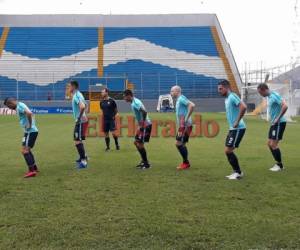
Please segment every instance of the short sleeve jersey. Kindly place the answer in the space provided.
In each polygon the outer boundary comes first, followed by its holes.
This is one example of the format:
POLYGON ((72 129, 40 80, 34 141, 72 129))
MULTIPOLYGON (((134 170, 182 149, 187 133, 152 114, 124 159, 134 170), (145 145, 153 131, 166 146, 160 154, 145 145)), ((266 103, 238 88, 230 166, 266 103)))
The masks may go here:
MULTIPOLYGON (((85 98, 83 96, 81 92, 77 90, 74 94, 72 100, 72 106, 74 119, 75 119, 76 121, 80 114, 80 109, 79 105, 81 102, 85 104, 86 104, 85 98)), ((82 121, 84 121, 86 120, 86 116, 85 111, 81 118, 82 121)))
POLYGON ((108 100, 102 100, 100 103, 100 107, 103 113, 104 118, 109 120, 113 119, 116 114, 117 105, 114 99, 110 98, 106 99, 108 100))
MULTIPOLYGON (((180 95, 177 100, 176 103, 176 116, 177 124, 180 126, 184 126, 184 124, 186 117, 188 113, 188 108, 190 101, 184 95, 180 95)), ((191 117, 190 117, 187 122, 189 126, 192 125, 192 121, 191 117)))
MULTIPOLYGON (((139 99, 134 97, 132 102, 131 105, 132 110, 135 115, 136 120, 139 122, 143 121, 143 116, 141 110, 142 109, 146 110, 145 109, 145 108, 143 104, 139 99)), ((146 123, 151 124, 151 121, 147 113, 146 122, 146 123)))
MULTIPOLYGON (((270 122, 273 123, 276 118, 280 115, 281 111, 281 110, 283 99, 277 92, 273 91, 272 90, 270 94, 268 97, 268 110, 270 117, 270 122)), ((286 122, 286 119, 283 115, 280 120, 279 122, 282 123, 282 122, 286 122)))
POLYGON ((244 121, 242 118, 240 121, 237 128, 233 128, 234 124, 238 118, 239 113, 240 111, 239 106, 241 102, 241 101, 240 97, 236 94, 232 92, 230 92, 226 98, 225 101, 226 115, 230 130, 242 129, 246 128, 246 126, 244 121))
POLYGON ((16 111, 19 117, 19 121, 21 126, 24 130, 24 132, 28 133, 33 132, 38 132, 38 129, 37 129, 34 116, 32 118, 32 122, 30 130, 25 128, 29 125, 29 122, 27 116, 25 112, 25 110, 30 110, 27 106, 27 105, 21 102, 18 102, 17 105, 16 111))

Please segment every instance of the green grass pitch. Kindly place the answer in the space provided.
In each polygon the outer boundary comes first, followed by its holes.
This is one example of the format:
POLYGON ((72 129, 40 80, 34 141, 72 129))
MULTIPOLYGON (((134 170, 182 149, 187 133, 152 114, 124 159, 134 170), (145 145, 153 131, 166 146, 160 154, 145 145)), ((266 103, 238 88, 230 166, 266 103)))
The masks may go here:
MULTIPOLYGON (((0 194, 0 249, 202 249, 300 249, 299 227, 300 223, 300 118, 297 123, 288 124, 284 139, 281 144, 286 170, 279 173, 271 173, 268 169, 274 164, 271 155, 266 146, 266 140, 269 127, 268 123, 257 118, 247 117, 247 132, 237 153, 246 177, 240 181, 229 181, 224 178, 231 170, 224 155, 224 140, 228 128, 224 114, 203 114, 203 119, 214 119, 219 122, 221 130, 218 136, 212 139, 204 138, 193 138, 188 145, 192 168, 184 172, 177 172, 176 168, 181 159, 174 145, 174 138, 152 138, 147 148, 153 168, 146 171, 137 171, 134 166, 140 161, 133 144, 133 139, 124 137, 120 139, 121 151, 104 152, 104 138, 89 138, 86 142, 87 152, 90 158, 89 169, 76 171, 74 161, 78 157, 72 141, 73 122, 71 115, 38 115, 36 119, 40 132, 34 152, 41 171, 38 177, 31 179, 21 178, 26 169, 20 150, 22 133, 16 117, 0 117, 1 141, 0 194)), ((151 118, 174 119, 174 114, 151 114, 151 118)))

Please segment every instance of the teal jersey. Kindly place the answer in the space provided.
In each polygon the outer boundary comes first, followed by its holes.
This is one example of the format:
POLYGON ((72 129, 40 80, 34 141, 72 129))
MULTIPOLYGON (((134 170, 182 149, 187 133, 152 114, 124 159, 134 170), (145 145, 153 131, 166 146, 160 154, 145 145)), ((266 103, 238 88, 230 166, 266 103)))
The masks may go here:
POLYGON ((231 131, 232 130, 241 129, 245 129, 246 127, 245 123, 243 119, 241 119, 237 128, 233 128, 234 124, 238 118, 239 113, 240 111, 239 106, 241 102, 241 100, 239 96, 232 92, 230 92, 226 98, 225 101, 226 114, 227 120, 231 131))
MULTIPOLYGON (((271 91, 269 96, 268 97, 268 110, 270 118, 270 122, 273 123, 276 118, 280 115, 282 106, 283 99, 277 92, 273 91, 271 91)), ((280 120, 279 122, 286 122, 286 119, 283 115, 280 120)))
MULTIPOLYGON (((72 106, 74 119, 75 119, 76 121, 80 114, 80 109, 79 105, 81 102, 85 104, 86 106, 86 102, 85 99, 80 91, 77 90, 74 94, 72 100, 72 106)), ((86 116, 85 111, 81 118, 81 121, 86 121, 86 116)))
MULTIPOLYGON (((131 105, 132 111, 134 112, 136 120, 138 121, 136 122, 140 122, 143 121, 143 116, 141 110, 141 109, 146 110, 143 104, 139 99, 134 97, 132 102, 131 105)), ((147 124, 151 124, 151 121, 147 113, 146 122, 147 124)))
POLYGON ((38 132, 38 130, 35 123, 35 119, 33 115, 32 117, 32 121, 31 128, 29 129, 25 128, 29 125, 29 122, 27 116, 25 112, 25 110, 30 110, 27 106, 27 105, 21 102, 19 102, 18 101, 16 110, 18 117, 19 115, 19 121, 21 126, 24 130, 25 133, 38 132))
POLYGON ((188 113, 188 107, 190 102, 184 95, 180 95, 177 100, 176 103, 176 116, 177 124, 180 126, 184 126, 186 125, 191 126, 192 124, 192 118, 190 117, 187 122, 187 124, 184 124, 186 117, 188 113))

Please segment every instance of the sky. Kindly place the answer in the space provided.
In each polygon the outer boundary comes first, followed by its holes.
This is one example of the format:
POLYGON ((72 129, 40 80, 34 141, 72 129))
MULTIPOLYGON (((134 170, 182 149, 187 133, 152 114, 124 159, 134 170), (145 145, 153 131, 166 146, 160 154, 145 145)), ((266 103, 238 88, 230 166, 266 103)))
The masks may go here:
MULTIPOLYGON (((174 0, 152 0, 148 1, 138 0, 0 0, 0 14, 158 14, 181 13, 216 13, 219 19, 227 40, 230 44, 234 55, 240 70, 245 69, 245 63, 253 69, 260 67, 261 63, 266 67, 271 67, 290 63, 292 56, 299 55, 292 43, 296 40, 300 40, 300 21, 298 25, 294 25, 297 20, 294 7, 297 0, 186 0, 182 1, 174 0)), ((298 11, 300 16, 300 2, 298 11)))

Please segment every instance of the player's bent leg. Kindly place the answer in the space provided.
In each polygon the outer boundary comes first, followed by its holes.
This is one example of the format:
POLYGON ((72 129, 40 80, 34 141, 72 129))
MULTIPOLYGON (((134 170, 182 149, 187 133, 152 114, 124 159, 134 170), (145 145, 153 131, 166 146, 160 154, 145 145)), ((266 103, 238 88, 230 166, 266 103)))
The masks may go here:
POLYGON ((136 167, 140 169, 149 169, 150 167, 150 165, 147 157, 147 153, 143 143, 136 141, 134 143, 141 157, 141 162, 136 167))
POLYGON ((279 144, 279 140, 271 140, 271 138, 268 142, 268 145, 274 159, 276 163, 271 169, 270 167, 270 171, 274 172, 278 172, 284 169, 282 162, 281 152, 278 145, 279 144))
POLYGON ((75 162, 78 164, 78 168, 86 168, 87 166, 87 157, 85 151, 84 145, 82 141, 78 140, 75 140, 74 142, 77 149, 78 155, 79 153, 79 159, 75 162))
POLYGON ((28 178, 36 176, 35 165, 35 161, 33 156, 30 150, 30 147, 23 146, 21 150, 21 152, 23 156, 28 167, 28 171, 24 176, 24 178, 28 178))
POLYGON ((240 179, 243 177, 243 174, 240 168, 240 167, 237 156, 236 156, 234 152, 235 148, 233 147, 225 147, 225 153, 227 157, 229 164, 231 165, 234 172, 233 174, 227 176, 225 177, 231 180, 235 180, 240 179))
POLYGON ((190 168, 190 164, 188 158, 188 151, 186 145, 186 144, 181 141, 179 141, 177 140, 175 145, 176 145, 177 148, 179 152, 182 157, 183 161, 177 168, 179 170, 185 170, 190 168))
POLYGON ((30 150, 29 153, 31 156, 34 162, 34 167, 33 165, 34 170, 36 173, 40 172, 37 166, 34 156, 32 152, 32 150, 30 150))

